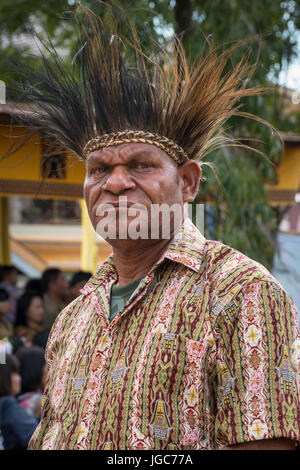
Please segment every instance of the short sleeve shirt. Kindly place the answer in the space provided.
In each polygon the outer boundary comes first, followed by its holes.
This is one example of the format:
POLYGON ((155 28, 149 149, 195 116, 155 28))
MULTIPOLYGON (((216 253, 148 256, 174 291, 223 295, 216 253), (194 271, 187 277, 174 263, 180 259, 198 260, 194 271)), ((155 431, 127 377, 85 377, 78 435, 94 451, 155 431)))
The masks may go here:
POLYGON ((185 219, 183 226, 169 244, 166 251, 141 281, 133 294, 113 320, 109 323, 111 287, 117 282, 117 273, 112 254, 103 264, 82 290, 82 294, 63 310, 52 328, 46 352, 46 357, 49 370, 47 386, 44 393, 41 421, 30 443, 30 449, 132 449, 159 450, 214 449, 245 442, 283 437, 300 441, 299 377, 300 351, 297 311, 291 299, 267 269, 239 252, 217 241, 206 240, 189 219, 185 219))

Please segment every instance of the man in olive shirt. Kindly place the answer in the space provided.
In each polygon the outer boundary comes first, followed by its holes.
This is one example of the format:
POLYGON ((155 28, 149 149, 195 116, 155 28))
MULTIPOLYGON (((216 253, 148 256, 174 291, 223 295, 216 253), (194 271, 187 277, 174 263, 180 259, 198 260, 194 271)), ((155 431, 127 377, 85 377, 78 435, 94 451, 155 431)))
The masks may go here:
POLYGON ((50 268, 45 270, 42 276, 41 285, 43 296, 45 311, 43 323, 46 329, 51 329, 52 326, 57 316, 67 304, 66 299, 68 291, 67 292, 68 285, 64 275, 62 271, 56 268, 50 268))

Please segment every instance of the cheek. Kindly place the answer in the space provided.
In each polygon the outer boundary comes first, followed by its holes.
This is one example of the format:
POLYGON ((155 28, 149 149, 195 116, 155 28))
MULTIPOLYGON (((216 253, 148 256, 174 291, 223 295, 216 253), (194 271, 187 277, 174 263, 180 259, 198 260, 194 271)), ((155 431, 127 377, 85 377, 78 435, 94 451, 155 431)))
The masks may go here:
POLYGON ((84 182, 83 189, 83 195, 87 205, 88 205, 88 201, 90 196, 91 188, 91 184, 87 178, 86 178, 84 182))
POLYGON ((99 188, 99 184, 94 183, 87 179, 84 184, 83 191, 83 193, 87 209, 90 216, 91 218, 92 214, 92 211, 93 207, 97 200, 99 196, 100 189, 99 188))
POLYGON ((38 307, 34 307, 36 308, 32 308, 28 313, 28 318, 31 319, 36 320, 40 319, 41 315, 41 311, 42 312, 40 308, 38 307))
POLYGON ((166 203, 172 204, 174 202, 178 202, 180 193, 180 186, 177 180, 177 174, 172 167, 171 170, 167 171, 164 169, 155 173, 150 177, 139 182, 140 187, 150 198, 152 202, 157 204, 166 203))
POLYGON ((27 317, 29 320, 34 319, 35 319, 36 315, 36 312, 34 307, 32 307, 28 309, 27 313, 27 317))
POLYGON ((159 194, 160 202, 163 203, 163 202, 167 203, 171 205, 175 203, 181 203, 182 201, 182 193, 180 185, 176 183, 175 177, 173 174, 168 181, 161 184, 159 190, 159 194))
POLYGON ((84 197, 86 200, 87 201, 91 199, 94 195, 94 194, 97 190, 99 193, 99 181, 92 176, 90 176, 86 175, 85 178, 83 187, 83 191, 84 197))

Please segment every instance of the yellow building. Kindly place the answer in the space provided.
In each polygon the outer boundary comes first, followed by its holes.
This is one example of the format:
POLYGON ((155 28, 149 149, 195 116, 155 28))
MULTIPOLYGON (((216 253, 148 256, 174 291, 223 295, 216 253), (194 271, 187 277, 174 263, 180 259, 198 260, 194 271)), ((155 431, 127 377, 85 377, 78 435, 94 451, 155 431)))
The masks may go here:
POLYGON ((300 190, 300 135, 296 135, 291 133, 281 133, 281 137, 284 144, 284 151, 279 164, 277 172, 277 184, 273 186, 269 185, 267 187, 269 194, 271 204, 281 206, 291 206, 296 204, 296 195, 300 190))
POLYGON ((110 246, 96 235, 89 220, 83 200, 83 184, 85 172, 84 163, 67 156, 54 156, 50 158, 45 155, 45 145, 40 135, 33 136, 28 143, 7 158, 3 158, 7 153, 14 142, 19 142, 15 138, 24 135, 25 129, 10 125, 10 114, 13 114, 13 105, 0 105, 0 217, 1 227, 0 264, 11 262, 25 268, 24 271, 32 275, 37 275, 48 267, 54 266, 66 271, 75 271, 80 269, 94 272, 96 268, 111 252, 110 246), (81 222, 74 225, 66 224, 61 219, 59 225, 49 224, 8 224, 13 215, 9 213, 9 200, 16 196, 20 198, 48 199, 70 201, 78 201, 81 209, 81 222))

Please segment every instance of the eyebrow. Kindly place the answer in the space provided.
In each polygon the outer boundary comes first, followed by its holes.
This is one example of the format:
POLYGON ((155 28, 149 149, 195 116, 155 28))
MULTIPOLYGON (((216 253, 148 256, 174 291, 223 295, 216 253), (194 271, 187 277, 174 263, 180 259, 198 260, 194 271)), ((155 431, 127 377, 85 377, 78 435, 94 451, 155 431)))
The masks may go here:
MULTIPOLYGON (((87 157, 86 162, 87 163, 100 163, 100 159, 102 164, 103 162, 103 160, 110 157, 108 156, 110 155, 103 153, 103 156, 97 155, 99 156, 92 155, 87 157)), ((150 151, 144 150, 142 151, 136 151, 132 153, 129 157, 131 159, 147 157, 154 157, 154 155, 149 152, 150 151)))

